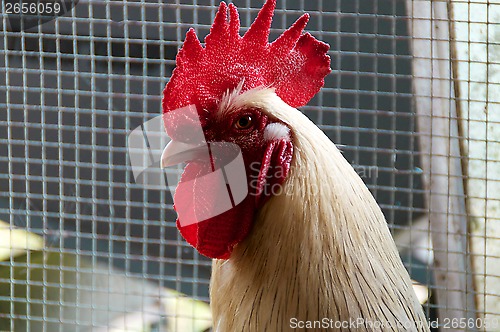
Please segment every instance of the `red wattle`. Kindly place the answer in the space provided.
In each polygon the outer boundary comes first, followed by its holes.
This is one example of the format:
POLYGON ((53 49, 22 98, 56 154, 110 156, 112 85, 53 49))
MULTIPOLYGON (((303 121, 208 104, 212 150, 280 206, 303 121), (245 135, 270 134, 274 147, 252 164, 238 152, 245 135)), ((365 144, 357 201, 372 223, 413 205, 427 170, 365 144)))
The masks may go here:
POLYGON ((197 249, 199 253, 210 258, 225 259, 229 258, 234 246, 245 238, 250 231, 256 206, 253 198, 250 194, 239 204, 227 211, 214 217, 201 221, 197 220, 196 215, 198 209, 204 209, 206 204, 210 204, 210 199, 207 200, 208 195, 218 195, 208 183, 197 181, 195 179, 210 172, 210 164, 189 163, 186 167, 178 186, 174 198, 174 202, 183 202, 182 224, 178 218, 176 224, 181 234, 186 240, 190 244, 197 249), (188 181, 190 185, 185 185, 188 181), (191 220, 186 220, 186 218, 191 218, 191 220), (204 186, 202 189, 198 186, 204 186))
POLYGON ((201 254, 210 258, 223 259, 228 259, 235 245, 244 240, 248 235, 251 229, 255 213, 273 195, 270 189, 274 185, 280 185, 284 182, 289 171, 293 152, 293 145, 289 140, 283 139, 270 142, 265 149, 259 174, 251 174, 247 168, 248 184, 252 183, 251 178, 257 175, 257 184, 249 185, 249 193, 241 203, 214 217, 199 221, 200 215, 207 211, 211 212, 218 199, 226 194, 227 187, 223 188, 217 185, 217 181, 206 181, 205 175, 213 174, 211 163, 190 162, 186 167, 174 195, 174 199, 179 217, 176 223, 181 235, 201 254))

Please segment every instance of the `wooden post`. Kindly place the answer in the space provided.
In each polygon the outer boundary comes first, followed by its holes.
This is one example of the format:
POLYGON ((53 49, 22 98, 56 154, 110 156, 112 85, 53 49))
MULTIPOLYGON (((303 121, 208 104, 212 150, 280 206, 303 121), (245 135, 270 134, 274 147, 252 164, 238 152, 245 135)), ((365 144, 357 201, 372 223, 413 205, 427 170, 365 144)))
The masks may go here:
MULTIPOLYGON (((448 1, 407 0, 407 9, 409 20, 409 29, 412 40, 413 62, 413 87, 417 117, 422 168, 424 172, 424 184, 428 194, 427 198, 434 255, 434 287, 433 292, 437 295, 439 323, 468 321, 476 317, 472 276, 468 251, 467 220, 461 160, 460 144, 452 68, 450 57, 450 23, 448 15, 448 1)), ((457 327, 450 330, 475 330, 457 327)))
POLYGON ((467 209, 469 220, 469 237, 478 315, 478 325, 488 331, 500 331, 500 154, 500 29, 498 24, 500 20, 500 2, 468 1, 452 0, 450 10, 454 23, 452 27, 455 54, 453 56, 456 88, 459 96, 459 116, 463 131, 463 154, 467 171, 467 209))

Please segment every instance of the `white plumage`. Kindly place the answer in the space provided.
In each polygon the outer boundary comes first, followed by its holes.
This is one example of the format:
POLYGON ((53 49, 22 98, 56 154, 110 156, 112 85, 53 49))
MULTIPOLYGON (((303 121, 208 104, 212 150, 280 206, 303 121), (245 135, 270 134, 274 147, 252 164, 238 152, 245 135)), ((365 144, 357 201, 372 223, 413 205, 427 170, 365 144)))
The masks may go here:
POLYGON ((303 114, 285 103, 270 89, 254 89, 233 97, 231 108, 251 107, 260 109, 269 116, 280 120, 287 125, 273 126, 266 129, 268 139, 288 134, 282 127, 288 126, 294 149, 291 170, 280 194, 271 198, 258 213, 252 231, 246 239, 235 247, 230 260, 214 260, 211 284, 211 301, 215 331, 291 331, 294 322, 311 322, 329 319, 331 323, 355 321, 363 324, 336 329, 334 325, 313 327, 307 330, 402 331, 428 331, 425 316, 412 288, 410 279, 401 261, 381 210, 364 183, 326 135, 303 114))

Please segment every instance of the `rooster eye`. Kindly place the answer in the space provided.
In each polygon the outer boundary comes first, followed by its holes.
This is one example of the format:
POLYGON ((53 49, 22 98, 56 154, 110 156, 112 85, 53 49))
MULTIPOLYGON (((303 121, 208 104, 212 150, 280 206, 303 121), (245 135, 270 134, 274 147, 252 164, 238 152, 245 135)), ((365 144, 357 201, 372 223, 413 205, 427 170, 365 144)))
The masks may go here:
POLYGON ((251 115, 245 115, 238 119, 238 120, 235 124, 236 128, 239 129, 247 129, 251 127, 253 123, 253 119, 251 115))

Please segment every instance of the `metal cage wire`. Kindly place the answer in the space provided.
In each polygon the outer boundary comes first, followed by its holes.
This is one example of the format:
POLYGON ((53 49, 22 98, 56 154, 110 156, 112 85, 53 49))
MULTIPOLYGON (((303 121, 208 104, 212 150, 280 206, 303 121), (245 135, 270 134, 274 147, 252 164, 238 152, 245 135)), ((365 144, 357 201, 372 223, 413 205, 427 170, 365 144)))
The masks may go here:
MULTIPOLYGON (((185 243, 178 233, 170 194, 164 190, 147 189, 134 181, 127 153, 126 139, 131 130, 160 114, 162 91, 175 64, 175 56, 189 27, 194 27, 200 39, 208 33, 218 4, 215 0, 171 1, 112 1, 80 0, 63 15, 40 25, 26 26, 7 13, 4 0, 0 37, 0 186, 0 216, 10 230, 23 229, 43 237, 44 246, 21 254, 10 252, 0 263, 0 330, 65 331, 105 329, 135 322, 162 330, 181 330, 181 322, 171 320, 186 313, 171 307, 167 299, 180 297, 178 293, 166 293, 166 288, 183 293, 196 300, 207 302, 211 263, 185 243)), ((408 6, 427 1, 382 0, 278 1, 270 39, 274 39, 305 11, 312 15, 306 30, 331 45, 332 72, 326 79, 326 85, 303 110, 337 145, 365 182, 382 208, 412 278, 428 287, 432 295, 424 305, 428 319, 435 319, 442 304, 436 297, 428 203, 429 189, 424 185, 421 142, 424 134, 418 127, 419 114, 413 88, 420 74, 415 70, 412 43, 415 39, 432 40, 435 36, 417 37, 411 23, 420 20, 432 22, 435 18, 412 17, 408 6)), ((262 1, 234 0, 240 11, 242 31, 250 25, 262 5, 262 1)), ((485 161, 495 157, 486 155, 464 157, 463 161, 470 169, 474 160, 485 161)), ((476 120, 487 129, 497 125, 500 121, 487 117, 476 120)), ((473 92, 461 93, 456 97, 460 102, 475 103, 473 92)), ((479 195, 497 206, 500 201, 490 190, 479 195)), ((457 18, 454 24, 470 26, 470 16, 457 18)), ((490 19, 483 25, 498 33, 498 25, 490 19)), ((498 50, 498 42, 488 40, 479 43, 498 50)), ((470 12, 474 10, 470 1, 456 1, 470 12)), ((449 103, 456 103, 451 89, 449 95, 439 96, 449 103)), ((477 219, 491 217, 484 202, 484 215, 472 215, 477 219)), ((469 30, 468 49, 472 50, 474 32, 469 30)), ((491 63, 498 60, 486 58, 467 63, 491 63)), ((25 233, 22 248, 33 245, 25 233)), ((489 292, 485 283, 474 295, 489 292)), ((500 143, 488 135, 482 143, 500 143)), ((462 83, 473 84, 471 73, 462 83)), ((474 120, 461 113, 471 127, 474 120)), ((481 181, 499 181, 483 175, 481 181)), ((458 273, 474 275, 474 269, 458 273)), ((453 79, 460 86, 461 75, 453 79)), ((465 199, 475 198, 466 191, 465 199)), ((486 227, 482 239, 488 240, 486 227)))

